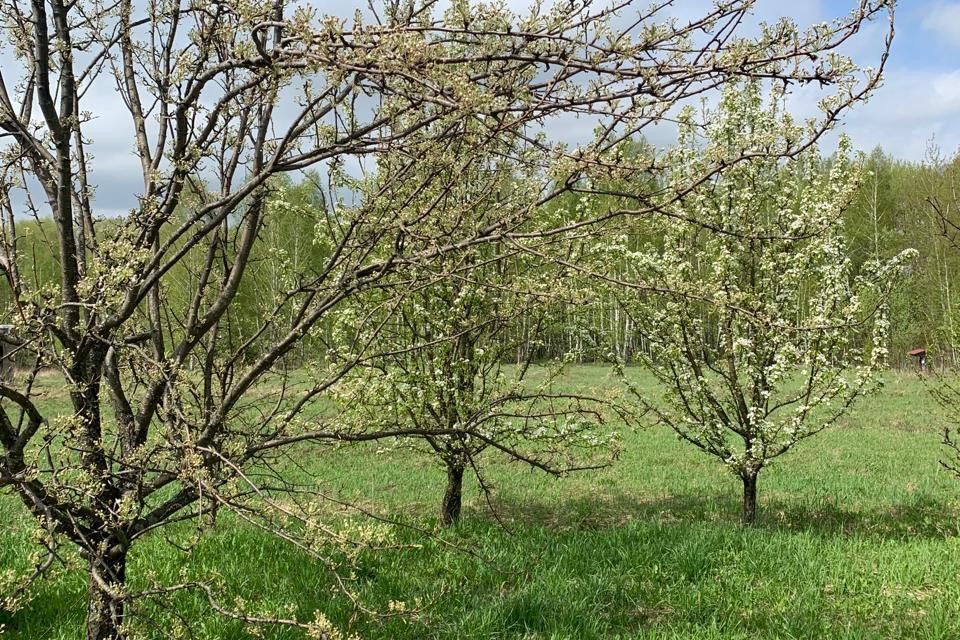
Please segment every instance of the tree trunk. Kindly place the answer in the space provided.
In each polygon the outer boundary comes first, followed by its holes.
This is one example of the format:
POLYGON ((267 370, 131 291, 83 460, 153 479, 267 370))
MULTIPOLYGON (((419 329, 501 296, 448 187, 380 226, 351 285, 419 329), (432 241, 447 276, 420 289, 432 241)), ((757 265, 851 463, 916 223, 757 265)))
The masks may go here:
POLYGON ((464 467, 463 463, 447 463, 447 484, 441 507, 441 521, 444 526, 450 526, 457 522, 461 514, 462 500, 462 490, 464 467))
POLYGON ((115 548, 103 556, 91 558, 89 568, 87 619, 86 640, 122 640, 125 636, 124 631, 121 627, 124 621, 124 604, 122 591, 125 587, 126 551, 117 552, 115 548))
POLYGON ((744 525, 751 525, 755 522, 757 497, 757 473, 741 475, 743 486, 743 497, 741 517, 741 523, 744 525))

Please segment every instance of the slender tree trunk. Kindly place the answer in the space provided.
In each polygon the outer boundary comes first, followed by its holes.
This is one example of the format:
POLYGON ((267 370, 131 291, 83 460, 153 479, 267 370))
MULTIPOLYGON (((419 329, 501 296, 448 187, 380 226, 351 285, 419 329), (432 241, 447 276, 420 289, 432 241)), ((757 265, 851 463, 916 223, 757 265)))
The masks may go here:
POLYGON ((755 473, 745 473, 741 475, 743 486, 743 498, 741 516, 741 523, 744 525, 751 525, 755 522, 757 499, 757 474, 755 473))
POLYGON ((462 490, 464 467, 463 463, 447 463, 447 484, 441 507, 441 521, 444 526, 450 526, 456 523, 459 519, 461 513, 462 501, 462 490))
POLYGON ((121 592, 126 583, 126 551, 114 552, 90 559, 89 574, 86 640, 122 640, 125 636, 124 631, 121 627, 124 621, 124 603, 121 592))

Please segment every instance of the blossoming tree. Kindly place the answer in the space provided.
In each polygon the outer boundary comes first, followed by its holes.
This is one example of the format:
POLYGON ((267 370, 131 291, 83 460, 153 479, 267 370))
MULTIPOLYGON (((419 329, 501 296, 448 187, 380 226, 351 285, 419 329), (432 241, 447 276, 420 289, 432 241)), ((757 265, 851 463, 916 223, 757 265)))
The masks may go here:
POLYGON ((775 90, 765 104, 759 82, 729 85, 701 136, 689 109, 682 115, 679 142, 666 159, 673 170, 665 187, 667 193, 684 188, 705 163, 729 162, 731 167, 716 179, 702 182, 651 224, 663 237, 631 251, 624 240, 614 249, 634 270, 621 300, 648 346, 636 356, 658 379, 664 400, 635 392, 644 406, 683 440, 717 458, 743 482, 742 522, 751 523, 755 520, 758 475, 775 459, 837 421, 859 397, 876 385, 879 368, 884 365, 887 323, 883 301, 908 253, 888 262, 867 264, 859 274, 852 271, 842 237, 843 211, 854 195, 860 176, 860 164, 850 156, 849 142, 842 136, 835 156, 825 166, 814 146, 787 163, 776 159, 776 151, 792 144, 804 132, 783 109, 782 94, 775 90), (742 149, 755 151, 751 157, 742 158, 742 149), (867 329, 867 345, 857 339, 867 329))
MULTIPOLYGON (((475 473, 483 486, 480 454, 489 448, 555 475, 604 463, 605 454, 615 454, 613 434, 600 432, 604 420, 603 401, 587 391, 565 388, 561 379, 565 363, 561 360, 533 366, 529 335, 538 333, 554 303, 564 299, 565 292, 557 289, 563 270, 509 245, 478 245, 433 261, 418 269, 395 273, 339 310, 336 323, 340 330, 332 365, 351 359, 357 363, 334 390, 346 429, 355 434, 395 433, 401 446, 425 452, 441 461, 447 480, 440 508, 440 521, 448 527, 460 518, 465 471, 475 473)), ((380 185, 398 166, 388 158, 381 163, 369 197, 359 206, 395 212, 398 201, 411 210, 432 209, 435 215, 418 232, 427 235, 464 224, 482 226, 503 219, 503 211, 528 211, 536 207, 543 178, 536 177, 535 155, 505 145, 490 147, 472 139, 480 132, 474 130, 433 158, 428 170, 442 176, 428 189, 410 188, 410 183, 386 179, 390 189, 380 185)), ((522 215, 509 223, 518 231, 537 229, 543 221, 522 215)))

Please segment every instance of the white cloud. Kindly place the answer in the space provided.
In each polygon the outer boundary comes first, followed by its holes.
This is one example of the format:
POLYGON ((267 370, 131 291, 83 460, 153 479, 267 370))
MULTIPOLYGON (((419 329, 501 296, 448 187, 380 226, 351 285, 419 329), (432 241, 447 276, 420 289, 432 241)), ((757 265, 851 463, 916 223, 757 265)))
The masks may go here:
POLYGON ((939 2, 931 6, 921 22, 923 27, 938 34, 944 41, 960 47, 960 2, 939 2))
POLYGON ((960 69, 938 72, 899 67, 888 69, 884 84, 866 104, 859 105, 846 114, 842 128, 859 148, 869 150, 878 145, 889 155, 906 160, 919 161, 924 159, 928 143, 933 137, 944 151, 952 151, 960 146, 960 131, 952 123, 960 119, 960 69))

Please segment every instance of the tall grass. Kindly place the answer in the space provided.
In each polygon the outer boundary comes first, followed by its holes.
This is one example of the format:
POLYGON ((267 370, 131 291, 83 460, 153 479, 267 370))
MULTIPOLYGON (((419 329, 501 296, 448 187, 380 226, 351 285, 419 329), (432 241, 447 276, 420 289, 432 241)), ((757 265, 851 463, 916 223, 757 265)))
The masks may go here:
MULTIPOLYGON (((303 449, 302 458, 325 492, 412 527, 395 528, 395 549, 364 552, 352 583, 366 605, 385 612, 395 600, 420 609, 420 614, 379 619, 356 615, 319 563, 227 516, 186 554, 157 534, 133 551, 130 570, 136 588, 149 570, 162 579, 219 574, 226 603, 238 597, 263 611, 289 605, 304 619, 319 609, 340 626, 367 638, 866 638, 957 638, 960 608, 960 484, 938 467, 940 415, 915 375, 893 373, 882 392, 866 399, 836 427, 803 444, 761 476, 759 524, 750 530, 738 526, 739 483, 716 463, 657 427, 623 431, 624 452, 611 468, 554 479, 492 455, 485 459, 494 512, 473 480, 467 485, 464 521, 450 531, 439 530, 436 516, 443 487, 443 470, 433 461, 404 450, 369 447, 303 449)), ((0 613, 8 636, 33 640, 82 638, 85 586, 82 571, 66 571, 39 584, 29 605, 14 615, 0 613)), ((143 606, 139 628, 146 637, 163 638, 188 631, 196 638, 246 638, 243 627, 210 614, 202 598, 186 593, 176 598, 174 610, 143 606)), ((26 567, 30 526, 25 510, 9 496, 0 496, 0 566, 26 567)), ((577 368, 574 384, 613 384, 601 368, 577 368)), ((331 522, 361 517, 329 506, 331 522)), ((184 525, 166 535, 181 542, 190 538, 191 528, 184 525)), ((268 631, 271 638, 298 637, 290 631, 268 631)))

